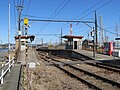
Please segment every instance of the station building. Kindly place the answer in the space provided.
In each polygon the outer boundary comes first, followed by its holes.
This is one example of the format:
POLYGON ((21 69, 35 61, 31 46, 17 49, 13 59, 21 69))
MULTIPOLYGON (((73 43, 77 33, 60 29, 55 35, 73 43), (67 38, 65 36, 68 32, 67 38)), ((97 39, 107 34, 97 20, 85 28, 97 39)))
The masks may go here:
POLYGON ((70 35, 66 35, 61 37, 67 39, 66 42, 65 49, 73 49, 74 51, 74 49, 78 50, 82 49, 82 40, 83 36, 76 36, 70 35))

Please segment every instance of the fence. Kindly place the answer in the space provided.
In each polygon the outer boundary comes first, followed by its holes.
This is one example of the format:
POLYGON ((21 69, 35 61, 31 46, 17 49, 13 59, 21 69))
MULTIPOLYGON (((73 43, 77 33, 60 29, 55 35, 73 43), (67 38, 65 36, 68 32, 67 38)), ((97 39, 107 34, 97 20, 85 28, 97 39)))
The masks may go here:
POLYGON ((1 83, 0 84, 3 84, 4 78, 4 76, 8 73, 6 72, 10 72, 10 69, 13 65, 14 67, 14 56, 12 59, 5 63, 2 63, 2 67, 0 69, 1 74, 0 75, 0 79, 1 83))

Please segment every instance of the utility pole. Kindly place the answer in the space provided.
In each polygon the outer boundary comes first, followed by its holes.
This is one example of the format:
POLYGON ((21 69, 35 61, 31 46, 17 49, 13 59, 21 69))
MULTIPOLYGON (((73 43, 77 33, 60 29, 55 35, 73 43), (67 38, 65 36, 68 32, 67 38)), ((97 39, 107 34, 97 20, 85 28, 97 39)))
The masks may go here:
POLYGON ((95 32, 94 27, 90 29, 92 29, 91 35, 93 38, 93 57, 97 56, 96 55, 95 46, 96 48, 95 43, 95 39, 96 41, 95 36, 96 35, 95 32))
POLYGON ((20 29, 21 25, 20 26, 21 22, 21 14, 23 7, 24 6, 19 5, 21 6, 17 6, 18 14, 18 31, 19 43, 19 53, 21 50, 21 27, 20 29))
MULTIPOLYGON (((119 33, 118 30, 118 25, 117 23, 115 29, 117 39, 119 35, 117 34, 119 33)), ((117 49, 119 45, 118 39, 116 43, 117 45, 117 49)))
POLYGON ((96 52, 97 52, 98 40, 98 36, 97 31, 98 33, 97 29, 98 25, 97 27, 97 19, 96 10, 95 12, 95 35, 96 43, 95 44, 96 48, 96 52))
POLYGON ((116 24, 115 30, 117 39, 119 35, 117 34, 119 33, 118 30, 118 24, 116 24))
MULTIPOLYGON (((9 2, 8 7, 8 42, 9 46, 8 44, 9 49, 8 52, 8 56, 9 62, 10 62, 10 1, 7 2, 9 2)), ((9 67, 10 67, 10 64, 11 63, 9 63, 9 67)), ((10 69, 9 69, 9 73, 10 71, 10 69)))
POLYGON ((102 16, 100 16, 100 30, 101 34, 100 32, 101 38, 102 43, 101 41, 102 46, 104 43, 104 32, 102 22, 102 16))
POLYGON ((62 45, 62 28, 61 30, 61 47, 62 45))
POLYGON ((41 38, 42 44, 43 47, 43 38, 41 38))

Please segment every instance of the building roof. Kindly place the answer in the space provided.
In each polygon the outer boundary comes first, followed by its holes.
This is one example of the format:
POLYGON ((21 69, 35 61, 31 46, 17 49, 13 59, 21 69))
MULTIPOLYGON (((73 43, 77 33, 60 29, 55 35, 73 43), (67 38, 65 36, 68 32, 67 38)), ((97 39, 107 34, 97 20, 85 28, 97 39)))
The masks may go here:
POLYGON ((68 35, 64 35, 66 36, 62 36, 62 38, 68 38, 66 39, 71 38, 75 38, 82 39, 84 37, 82 36, 78 36, 68 35))
MULTIPOLYGON (((27 39, 32 37, 36 37, 34 35, 30 35, 28 36, 21 36, 21 39, 27 39)), ((16 36, 13 38, 18 39, 19 39, 19 36, 16 36)))
POLYGON ((120 38, 115 38, 115 40, 120 40, 120 38))

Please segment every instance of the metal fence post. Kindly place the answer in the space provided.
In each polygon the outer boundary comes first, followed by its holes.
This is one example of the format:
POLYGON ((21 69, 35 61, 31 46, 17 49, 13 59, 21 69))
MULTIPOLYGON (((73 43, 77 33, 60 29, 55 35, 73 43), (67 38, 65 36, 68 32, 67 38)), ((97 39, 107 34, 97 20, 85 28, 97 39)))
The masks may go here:
MULTIPOLYGON (((1 75, 2 77, 4 72, 4 68, 2 68, 2 73, 1 71, 1 75)), ((1 84, 3 84, 3 77, 1 79, 1 84)), ((2 64, 2 67, 4 66, 3 62, 2 64)))
POLYGON ((10 61, 11 63, 10 58, 10 53, 9 56, 9 73, 10 71, 10 66, 11 68, 10 61))

